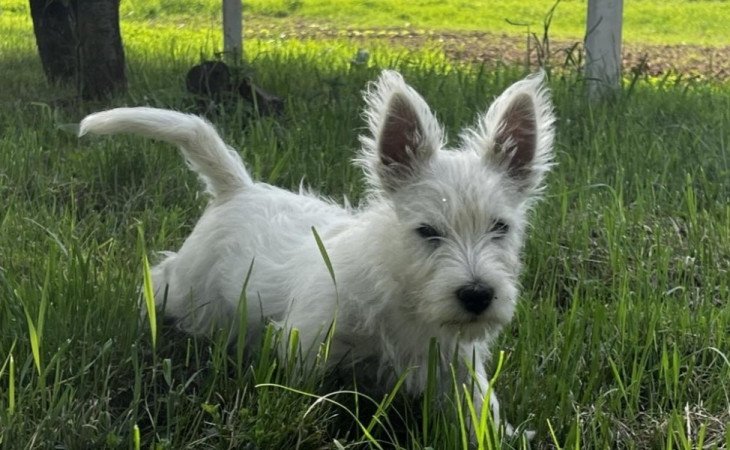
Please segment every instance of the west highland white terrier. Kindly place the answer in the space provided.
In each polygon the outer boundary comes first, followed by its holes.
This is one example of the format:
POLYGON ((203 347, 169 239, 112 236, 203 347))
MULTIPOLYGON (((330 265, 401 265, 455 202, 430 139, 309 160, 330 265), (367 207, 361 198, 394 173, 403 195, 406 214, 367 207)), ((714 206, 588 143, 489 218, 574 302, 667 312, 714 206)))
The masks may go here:
POLYGON ((285 331, 297 328, 304 353, 313 356, 331 329, 328 364, 365 373, 387 390, 405 373, 405 391, 417 397, 427 386, 430 340, 436 337, 442 351, 442 394, 452 393, 450 363, 457 360, 459 381, 474 387, 473 401, 479 412, 487 395, 495 422, 499 423, 499 403, 490 390, 485 366, 490 356, 490 345, 513 316, 518 296, 520 257, 530 208, 539 196, 544 176, 551 166, 554 115, 542 73, 512 84, 477 121, 475 126, 464 130, 457 148, 445 150, 445 133, 423 98, 395 71, 385 71, 365 92, 368 134, 360 138, 362 148, 356 161, 364 171, 370 191, 360 208, 344 207, 303 190, 295 193, 252 180, 237 152, 225 144, 211 124, 198 116, 151 108, 119 108, 90 115, 81 122, 79 134, 136 133, 178 145, 189 166, 203 181, 212 200, 179 252, 168 252, 152 272, 157 305, 185 331, 196 335, 233 327, 245 280, 248 342, 256 342, 267 321, 279 324, 285 331), (335 275, 331 275, 313 231, 319 236, 335 275))

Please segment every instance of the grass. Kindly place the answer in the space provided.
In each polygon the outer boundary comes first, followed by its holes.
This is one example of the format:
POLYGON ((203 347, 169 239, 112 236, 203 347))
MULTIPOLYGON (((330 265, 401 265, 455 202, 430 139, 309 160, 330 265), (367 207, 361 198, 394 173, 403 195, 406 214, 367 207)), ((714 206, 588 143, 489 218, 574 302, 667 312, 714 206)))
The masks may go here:
MULTIPOLYGON (((243 2, 245 27, 258 30, 286 28, 297 22, 296 28, 303 29, 305 25, 338 29, 352 28, 356 29, 407 28, 418 31, 475 31, 522 36, 527 29, 516 24, 529 25, 532 32, 541 33, 545 15, 556 0, 504 0, 489 2, 474 0, 458 1, 406 0, 248 0, 243 2)), ((726 24, 730 19, 730 10, 724 1, 712 0, 637 0, 624 3, 623 39, 628 43, 655 44, 684 44, 708 46, 730 46, 726 24)), ((176 34, 188 29, 210 28, 217 33, 220 13, 220 2, 205 0, 125 0, 121 5, 121 15, 126 24, 125 38, 129 41, 140 29, 158 28, 176 34)), ((585 34, 586 0, 560 0, 550 28, 551 37, 571 41, 581 41, 585 34)), ((0 21, 8 33, 17 28, 17 16, 30 17, 28 3, 21 0, 6 0, 0 8, 0 21)))
MULTIPOLYGON (((258 26, 271 27, 294 20, 337 28, 398 28, 407 27, 419 30, 475 30, 496 33, 521 34, 525 30, 508 22, 530 24, 533 31, 541 30, 544 16, 556 0, 537 0, 533 1, 505 0, 485 3, 477 0, 460 1, 402 0, 339 0, 335 2, 324 0, 251 0, 244 2, 245 18, 258 26)), ((629 42, 671 44, 728 45, 728 34, 725 24, 730 14, 724 2, 709 0, 678 0, 666 1, 644 0, 628 2, 624 4, 624 38, 629 42)), ((152 21, 167 16, 188 18, 192 10, 199 17, 216 17, 219 13, 218 3, 189 0, 173 2, 165 0, 149 1, 131 0, 122 4, 123 12, 127 17, 152 21)), ((553 37, 580 41, 585 34, 586 0, 562 0, 558 6, 552 28, 553 37)))
MULTIPOLYGON (((305 0, 301 1, 285 0, 253 0, 245 3, 247 12, 253 17, 264 16, 266 21, 273 22, 281 18, 293 18, 328 24, 334 27, 408 27, 427 30, 476 30, 497 33, 519 34, 523 29, 508 22, 530 24, 533 31, 541 29, 544 17, 556 0, 519 1, 515 0, 484 2, 474 0, 457 2, 388 0, 365 1, 361 0, 341 0, 334 2, 323 0, 305 0)), ((675 44, 681 43, 714 44, 728 39, 724 21, 717 18, 730 15, 722 1, 674 1, 665 2, 649 1, 626 2, 624 6, 624 38, 631 42, 675 44)), ((586 0, 562 0, 557 9, 552 29, 553 37, 575 40, 580 40, 585 35, 586 0)))
MULTIPOLYGON (((226 350, 223 337, 194 339, 160 327, 154 346, 148 323, 139 321, 138 308, 145 256, 180 245, 204 207, 195 178, 170 146, 132 137, 78 140, 63 127, 108 104, 82 104, 69 100, 69 92, 45 85, 35 54, 24 2, 11 2, 2 6, 0 56, 0 205, 0 448, 374 448, 392 441, 405 448, 462 449, 464 438, 451 404, 435 409, 429 400, 368 399, 341 392, 320 400, 310 394, 328 392, 321 372, 300 370, 289 355, 275 354, 277 335, 273 329, 254 354, 226 350), (349 414, 359 411, 360 427, 349 414)), ((558 117, 557 167, 550 176, 544 201, 537 207, 525 253, 522 300, 517 316, 495 347, 506 352, 496 387, 508 419, 515 424, 525 422, 539 434, 527 448, 730 448, 730 151, 730 86, 682 79, 640 79, 628 84, 616 101, 591 106, 584 101, 580 79, 569 71, 551 79, 558 117)), ((247 53, 262 86, 288 99, 282 118, 255 118, 242 103, 216 118, 228 141, 238 146, 256 178, 294 189, 302 179, 327 195, 360 199, 363 187, 359 172, 349 164, 362 123, 360 89, 384 67, 397 67, 428 100, 452 136, 509 83, 523 75, 517 67, 486 71, 449 62, 437 52, 401 52, 378 46, 367 65, 350 64, 357 47, 342 41, 327 43, 270 40, 248 42, 247 53)), ((127 41, 131 93, 113 104, 147 104, 189 110, 194 104, 181 90, 184 71, 219 44, 216 30, 201 31, 192 26, 174 28, 180 16, 153 17, 175 40, 159 39, 160 31, 129 18, 127 41)), ((523 442, 504 442, 497 446, 522 448, 523 442)))

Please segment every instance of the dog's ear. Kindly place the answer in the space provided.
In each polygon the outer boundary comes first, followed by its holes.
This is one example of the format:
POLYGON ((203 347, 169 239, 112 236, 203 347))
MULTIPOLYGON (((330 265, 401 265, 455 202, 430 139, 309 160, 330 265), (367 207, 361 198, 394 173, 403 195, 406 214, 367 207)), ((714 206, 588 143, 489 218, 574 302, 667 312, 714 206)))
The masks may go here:
POLYGON ((553 127, 554 117, 548 92, 544 84, 544 73, 541 72, 518 82, 509 87, 503 94, 496 99, 473 132, 472 139, 477 141, 476 145, 484 152, 485 164, 505 171, 521 191, 534 191, 539 189, 545 174, 551 166, 554 132, 553 127))
POLYGON ((420 95, 405 83, 401 75, 393 71, 384 71, 377 81, 371 84, 365 94, 367 107, 365 112, 370 132, 369 136, 361 136, 362 152, 358 161, 364 168, 371 186, 391 192, 418 176, 419 170, 430 161, 436 151, 442 144, 443 132, 429 107, 420 95))

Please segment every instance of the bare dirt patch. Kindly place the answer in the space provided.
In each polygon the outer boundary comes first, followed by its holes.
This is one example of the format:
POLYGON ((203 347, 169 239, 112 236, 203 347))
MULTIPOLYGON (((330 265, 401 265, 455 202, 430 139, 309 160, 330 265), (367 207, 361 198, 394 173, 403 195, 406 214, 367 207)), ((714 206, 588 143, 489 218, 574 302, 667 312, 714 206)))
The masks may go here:
MULTIPOLYGON (((579 68, 582 63, 582 42, 578 40, 545 40, 533 37, 470 31, 426 31, 406 28, 396 29, 340 29, 325 25, 304 22, 272 27, 272 22, 253 19, 246 24, 246 36, 261 38, 329 39, 350 40, 366 49, 371 45, 385 43, 395 47, 413 50, 423 48, 441 48, 449 58, 458 61, 492 65, 509 65, 528 64, 533 67, 546 60, 554 67, 579 68)), ((623 43, 623 68, 628 73, 656 76, 677 75, 723 81, 730 79, 730 45, 711 47, 692 45, 662 45, 623 43)))

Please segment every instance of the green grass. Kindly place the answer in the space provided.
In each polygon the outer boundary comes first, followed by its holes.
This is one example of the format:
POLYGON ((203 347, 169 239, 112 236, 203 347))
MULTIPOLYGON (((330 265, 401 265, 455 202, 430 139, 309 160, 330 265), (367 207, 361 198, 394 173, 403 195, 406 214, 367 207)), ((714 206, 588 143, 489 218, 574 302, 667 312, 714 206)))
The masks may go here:
MULTIPOLYGON (((328 24, 337 27, 407 27, 429 30, 472 30, 516 34, 524 30, 508 22, 530 24, 533 31, 541 31, 543 19, 556 0, 507 0, 486 2, 474 0, 456 2, 425 0, 339 0, 335 2, 324 0, 254 0, 244 3, 248 13, 254 17, 261 16, 274 23, 281 18, 298 18, 328 24)), ((682 43, 693 43, 707 45, 728 44, 730 39, 724 20, 730 17, 727 5, 721 1, 645 1, 624 2, 624 38, 631 42, 675 44, 682 43)), ((585 35, 586 0, 562 0, 558 5, 551 30, 555 38, 580 39, 585 35)))
MULTIPOLYGON (((488 2, 473 0, 466 1, 400 0, 339 0, 335 2, 327 0, 251 0, 244 3, 244 14, 258 25, 271 26, 294 19, 343 28, 356 28, 407 27, 424 30, 475 30, 495 33, 521 34, 525 29, 508 22, 530 24, 533 31, 541 31, 544 17, 556 0, 507 0, 488 2)), ((645 0, 624 3, 624 38, 629 42, 675 44, 729 45, 730 37, 725 24, 730 17, 730 13, 724 1, 695 0, 651 1, 645 0)), ((205 5, 193 1, 185 2, 161 2, 131 1, 122 7, 133 17, 146 17, 150 19, 165 15, 187 14, 196 10, 202 15, 210 17, 218 14, 218 5, 214 3, 205 5)), ((562 0, 557 8, 551 30, 554 37, 579 41, 585 35, 586 0, 562 0)))
MULTIPOLYGON (((505 0, 485 2, 477 0, 452 1, 415 0, 248 0, 244 2, 245 27, 251 25, 257 29, 288 27, 293 22, 336 29, 407 28, 424 31, 431 30, 482 31, 497 34, 524 35, 526 28, 509 22, 529 25, 532 32, 541 33, 545 16, 556 0, 505 0)), ((624 4, 623 38, 627 43, 660 44, 688 44, 712 46, 730 46, 730 35, 726 25, 730 20, 730 9, 724 0, 634 0, 624 4)), ((158 28, 184 34, 185 29, 209 28, 217 34, 220 12, 220 2, 209 0, 126 0, 121 3, 121 16, 127 24, 125 36, 128 40, 140 29, 158 28)), ((586 0, 563 0, 558 4, 551 26, 551 37, 581 42, 585 34, 586 0)), ((23 16, 30 17, 28 3, 21 0, 7 0, 0 7, 0 24, 9 32, 16 27, 9 28, 8 17, 23 16)))
MULTIPOLYGON (((172 147, 135 137, 78 140, 63 127, 108 104, 80 104, 70 100, 70 92, 45 85, 35 56, 29 22, 21 19, 26 3, 12 2, 1 6, 0 94, 0 448, 134 448, 137 432, 143 448, 339 448, 377 448, 374 439, 408 448, 462 449, 462 436, 451 402, 440 408, 403 405, 405 399, 373 399, 380 404, 342 392, 320 402, 308 394, 328 392, 322 373, 300 370, 289 355, 275 355, 277 335, 273 332, 253 355, 225 349, 224 338, 194 339, 160 327, 153 347, 149 324, 138 320, 144 256, 180 245, 205 206, 197 181, 172 147), (348 414, 359 410, 362 428, 348 414), (366 412, 381 412, 375 423, 366 412)), ((522 297, 518 315, 494 348, 506 355, 496 388, 510 422, 525 422, 539 434, 527 448, 730 448, 730 118, 730 86, 679 79, 639 79, 613 102, 592 107, 583 100, 580 78, 569 72, 554 75, 551 81, 558 116, 557 165, 549 179, 544 201, 537 206, 526 250, 522 297)), ((285 115, 277 119, 252 117, 243 103, 215 119, 230 143, 236 144, 256 178, 294 189, 302 178, 328 196, 361 198, 361 174, 349 164, 362 126, 360 89, 384 67, 397 67, 430 103, 453 136, 502 89, 523 74, 516 67, 490 71, 452 64, 436 52, 402 52, 376 46, 367 65, 349 64, 357 48, 348 42, 251 41, 246 49, 260 85, 287 98, 285 115)), ((150 29, 131 19, 125 24, 129 59, 130 93, 113 104, 147 104, 189 110, 194 103, 181 91, 184 71, 218 46, 217 28, 175 27, 176 16, 149 15, 161 27, 150 29)))
MULTIPOLYGON (((544 16, 556 0, 504 0, 487 2, 475 0, 459 1, 407 0, 251 0, 244 2, 244 15, 260 26, 275 26, 293 19, 340 28, 358 28, 407 27, 424 30, 473 30, 514 34, 522 33, 524 28, 511 25, 508 21, 532 25, 532 31, 541 31, 544 16)), ((728 45, 730 40, 726 24, 730 17, 730 11, 725 2, 713 0, 676 0, 666 1, 645 0, 624 2, 624 37, 628 42, 673 44, 728 45)), ((153 21, 165 16, 188 17, 193 10, 202 23, 219 14, 219 6, 217 2, 128 0, 122 4, 123 12, 130 18, 153 21)), ((554 37, 579 41, 585 35, 586 0, 562 0, 557 8, 552 27, 554 37)))

